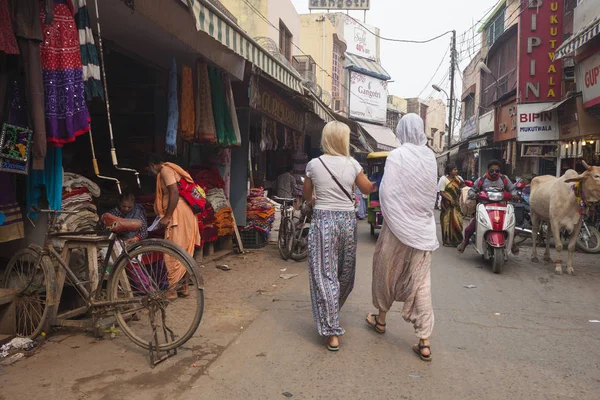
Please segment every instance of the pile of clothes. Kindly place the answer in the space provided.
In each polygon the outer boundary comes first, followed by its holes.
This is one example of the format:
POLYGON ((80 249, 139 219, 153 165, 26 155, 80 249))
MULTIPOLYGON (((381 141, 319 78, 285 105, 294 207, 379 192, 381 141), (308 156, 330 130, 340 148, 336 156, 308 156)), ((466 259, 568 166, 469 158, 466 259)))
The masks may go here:
POLYGON ((206 193, 207 199, 213 208, 215 213, 215 223, 217 230, 217 235, 220 237, 231 235, 234 233, 233 211, 228 201, 225 196, 223 189, 215 188, 207 191, 206 193))
POLYGON ((94 231, 99 219, 96 206, 93 202, 93 198, 99 197, 101 193, 99 186, 90 180, 80 175, 72 173, 65 172, 63 176, 62 210, 67 211, 77 211, 77 213, 71 214, 61 214, 58 218, 62 232, 71 232, 94 231))
POLYGON ((246 226, 243 230, 245 231, 253 229, 263 233, 269 236, 275 217, 275 209, 265 196, 264 188, 254 188, 251 189, 247 199, 247 206, 246 210, 247 218, 247 222, 246 226))

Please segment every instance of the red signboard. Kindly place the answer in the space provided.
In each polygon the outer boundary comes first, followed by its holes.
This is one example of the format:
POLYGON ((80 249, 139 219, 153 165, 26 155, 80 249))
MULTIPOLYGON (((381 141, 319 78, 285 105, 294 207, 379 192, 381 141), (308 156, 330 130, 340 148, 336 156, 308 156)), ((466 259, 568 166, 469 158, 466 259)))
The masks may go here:
POLYGON ((560 60, 554 60, 555 51, 563 41, 563 28, 564 0, 521 0, 521 13, 519 25, 520 34, 519 55, 519 90, 518 97, 519 103, 545 102, 560 101, 562 94, 562 65, 560 60))

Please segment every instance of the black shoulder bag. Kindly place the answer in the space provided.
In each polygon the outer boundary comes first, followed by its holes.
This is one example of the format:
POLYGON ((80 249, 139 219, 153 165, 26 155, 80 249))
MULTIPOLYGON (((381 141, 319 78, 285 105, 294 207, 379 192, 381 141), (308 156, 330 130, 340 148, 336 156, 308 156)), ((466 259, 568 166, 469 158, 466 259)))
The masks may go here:
POLYGON ((335 176, 326 165, 320 157, 318 159, 329 173, 332 178, 334 181, 343 192, 349 199, 352 202, 355 207, 356 205, 356 199, 352 196, 350 194, 342 185, 335 176))

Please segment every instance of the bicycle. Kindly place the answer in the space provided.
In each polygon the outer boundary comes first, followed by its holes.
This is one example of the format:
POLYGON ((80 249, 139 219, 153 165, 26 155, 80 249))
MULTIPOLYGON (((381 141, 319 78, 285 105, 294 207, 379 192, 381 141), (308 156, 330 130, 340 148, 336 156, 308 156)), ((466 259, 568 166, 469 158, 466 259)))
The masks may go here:
POLYGON ((102 336, 105 326, 104 319, 112 315, 121 329, 132 342, 149 352, 151 367, 176 354, 178 349, 193 336, 201 321, 204 305, 203 282, 195 261, 182 247, 163 239, 146 239, 127 246, 119 234, 139 229, 140 221, 121 219, 110 227, 111 233, 107 236, 92 232, 60 232, 57 217, 61 214, 75 214, 79 211, 42 210, 32 207, 32 211, 48 214, 48 226, 43 247, 33 245, 18 251, 9 262, 4 275, 4 287, 16 292, 17 335, 33 339, 57 325, 92 329, 97 337, 102 336), (86 249, 89 273, 88 280, 81 280, 68 266, 73 249, 86 249), (67 280, 86 305, 70 310, 59 310, 61 296, 67 280), (98 269, 97 246, 101 244, 108 244, 108 253, 98 269), (167 264, 178 269, 181 276, 176 282, 169 282, 167 264), (60 255, 55 242, 65 241, 60 255), (72 318, 90 314, 90 318, 84 320, 72 318), (123 248, 119 255, 114 249, 119 247, 123 248), (109 271, 110 259, 114 261, 109 271))
POLYGON ((308 236, 310 224, 310 220, 312 215, 312 209, 305 200, 301 206, 300 215, 297 219, 293 214, 294 209, 292 206, 294 199, 274 197, 275 200, 282 202, 281 207, 281 214, 282 214, 278 238, 278 243, 280 254, 285 261, 290 258, 296 261, 301 261, 307 257, 308 253, 308 236))

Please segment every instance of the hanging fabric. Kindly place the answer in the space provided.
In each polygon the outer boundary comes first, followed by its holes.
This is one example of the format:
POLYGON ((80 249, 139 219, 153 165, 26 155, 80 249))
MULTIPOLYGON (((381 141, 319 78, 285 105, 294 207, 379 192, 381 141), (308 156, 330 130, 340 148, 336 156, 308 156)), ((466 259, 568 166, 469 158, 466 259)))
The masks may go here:
POLYGON ((98 55, 91 27, 89 13, 86 0, 74 0, 76 8, 75 13, 75 23, 78 30, 79 41, 84 83, 84 87, 86 99, 90 100, 94 97, 105 98, 100 79, 100 71, 98 55))
POLYGON ((207 64, 199 60, 197 61, 197 81, 196 100, 195 104, 196 108, 196 139, 201 142, 206 143, 216 143, 217 141, 215 124, 212 103, 211 86, 209 77, 207 64))
POLYGON ((230 76, 226 75, 224 78, 224 83, 228 106, 231 116, 233 126, 233 130, 235 134, 235 141, 231 144, 237 146, 241 145, 241 135, 234 98, 233 93, 230 76))
POLYGON ((192 68, 184 65, 182 69, 181 96, 181 100, 179 109, 180 113, 179 119, 180 129, 181 138, 187 141, 193 141, 195 134, 195 111, 192 68))
POLYGON ((0 192, 0 242, 5 242, 24 238, 24 233, 23 216, 19 205, 17 201, 17 197, 15 191, 15 187, 13 183, 13 176, 8 173, 0 172, 0 186, 2 189, 0 192))
POLYGON ((63 161, 62 148, 52 147, 48 149, 45 161, 45 169, 42 171, 32 171, 27 178, 27 208, 29 215, 33 218, 37 217, 37 214, 30 211, 31 205, 38 206, 38 202, 45 188, 46 197, 48 202, 49 208, 53 210, 62 210, 62 204, 63 169, 62 166, 63 161))
POLYGON ((234 142, 236 137, 233 128, 233 124, 226 97, 222 77, 220 71, 214 67, 209 67, 209 74, 211 85, 211 95, 213 107, 213 111, 217 136, 217 141, 220 146, 231 146, 234 142))
MULTIPOLYGON (((8 0, 0 0, 0 53, 11 54, 19 54, 16 37, 14 36, 12 24, 8 7, 8 0)), ((5 71, 0 71, 1 73, 5 71)))
MULTIPOLYGON (((44 39, 40 47, 41 51, 44 91, 46 131, 48 143, 58 146, 75 141, 76 137, 89 131, 90 127, 90 118, 85 99, 82 67, 79 49, 79 39, 73 16, 73 11, 65 1, 55 0, 54 5, 54 16, 51 25, 43 25, 43 33, 44 39)), ((44 24, 45 16, 44 5, 40 3, 40 15, 41 23, 44 24)))
POLYGON ((165 152, 171 155, 175 155, 177 151, 177 135, 179 111, 178 112, 177 79, 177 67, 175 58, 173 58, 171 67, 169 72, 168 91, 168 117, 166 139, 166 145, 165 152))

